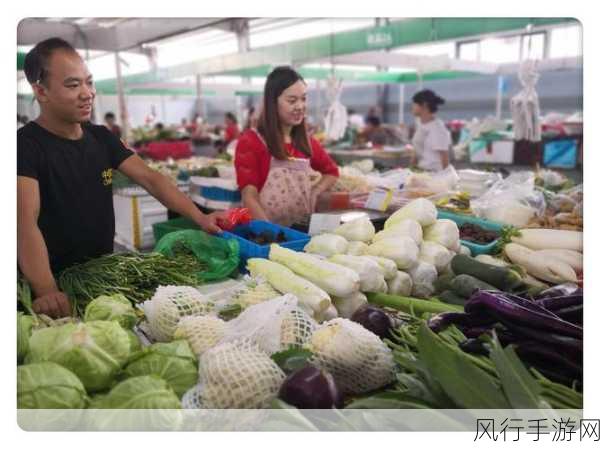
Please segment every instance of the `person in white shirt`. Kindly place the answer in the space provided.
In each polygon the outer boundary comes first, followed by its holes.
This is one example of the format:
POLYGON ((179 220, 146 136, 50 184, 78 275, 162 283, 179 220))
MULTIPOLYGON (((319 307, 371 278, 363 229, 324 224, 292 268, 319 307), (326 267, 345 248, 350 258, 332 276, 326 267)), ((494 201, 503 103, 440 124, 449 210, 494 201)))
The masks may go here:
POLYGON ((412 145, 414 149, 415 155, 418 160, 418 167, 424 170, 431 171, 441 171, 449 165, 449 151, 451 143, 451 136, 443 121, 435 116, 439 105, 444 105, 445 101, 431 90, 427 89, 418 92, 413 96, 412 113, 416 118, 416 129, 412 141, 412 145))

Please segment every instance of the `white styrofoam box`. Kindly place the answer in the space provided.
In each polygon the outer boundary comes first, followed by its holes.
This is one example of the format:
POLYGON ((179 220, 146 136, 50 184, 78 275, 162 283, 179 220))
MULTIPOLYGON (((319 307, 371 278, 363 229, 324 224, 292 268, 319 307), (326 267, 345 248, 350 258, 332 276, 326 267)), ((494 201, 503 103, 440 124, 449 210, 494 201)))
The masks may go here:
POLYGON ((236 178, 236 174, 235 167, 228 165, 218 165, 217 167, 216 165, 219 175, 219 177, 223 179, 234 179, 236 178))
POLYGON ((227 210, 232 208, 241 207, 241 202, 229 202, 210 200, 203 197, 196 193, 192 192, 190 196, 193 201, 201 206, 214 210, 227 210))
POLYGON ((472 163, 489 163, 508 164, 512 164, 514 160, 514 142, 511 140, 500 140, 491 142, 491 151, 488 151, 487 147, 470 154, 470 159, 472 163))
POLYGON ((119 191, 113 195, 113 199, 115 212, 115 230, 116 232, 115 241, 120 244, 131 250, 141 250, 151 248, 155 243, 152 226, 154 223, 163 222, 168 219, 168 215, 167 208, 145 191, 139 192, 127 192, 119 191))
POLYGON ((211 178, 207 177, 191 176, 190 179, 190 183, 192 188, 196 186, 201 187, 217 187, 226 190, 237 191, 238 187, 237 183, 235 179, 211 178))

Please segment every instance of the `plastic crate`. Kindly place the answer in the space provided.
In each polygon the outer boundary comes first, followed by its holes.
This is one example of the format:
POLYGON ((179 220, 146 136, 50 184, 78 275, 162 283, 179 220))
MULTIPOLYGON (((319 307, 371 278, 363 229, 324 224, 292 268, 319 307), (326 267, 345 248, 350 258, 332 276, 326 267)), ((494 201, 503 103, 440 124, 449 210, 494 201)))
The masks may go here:
POLYGON ((165 235, 169 233, 181 230, 192 229, 199 229, 198 225, 197 225, 192 221, 184 217, 179 217, 166 221, 153 224, 153 232, 156 243, 165 235))
POLYGON ((200 196, 201 196, 208 200, 216 201, 231 202, 233 203, 241 201, 241 193, 237 190, 231 190, 223 189, 219 187, 200 187, 200 196))
MULTIPOLYGON (((503 226, 502 224, 475 217, 453 213, 441 210, 438 210, 438 219, 449 219, 455 222, 459 226, 466 223, 476 224, 487 230, 499 232, 502 230, 503 226)), ((499 242, 499 238, 486 245, 482 245, 461 239, 459 243, 470 249, 472 255, 475 256, 482 254, 492 254, 499 242)))
POLYGON ((240 254, 240 269, 245 272, 246 261, 251 258, 268 258, 270 249, 270 245, 259 245, 247 239, 249 232, 256 234, 263 232, 271 232, 275 236, 280 232, 284 233, 286 240, 279 245, 290 250, 302 251, 304 247, 310 240, 309 235, 299 231, 268 222, 257 220, 252 220, 249 224, 238 226, 231 231, 224 231, 220 236, 226 239, 234 239, 238 241, 240 254))
POLYGON ((563 168, 574 168, 577 163, 577 141, 574 139, 562 139, 549 142, 544 145, 544 165, 548 167, 563 168))

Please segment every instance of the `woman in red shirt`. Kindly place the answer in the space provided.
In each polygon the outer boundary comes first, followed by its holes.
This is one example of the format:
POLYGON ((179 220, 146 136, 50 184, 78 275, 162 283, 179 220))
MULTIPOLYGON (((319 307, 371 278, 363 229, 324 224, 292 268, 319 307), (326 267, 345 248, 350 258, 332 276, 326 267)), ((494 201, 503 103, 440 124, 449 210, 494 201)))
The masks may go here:
POLYGON ((234 161, 238 186, 241 191, 243 205, 250 209, 252 216, 256 219, 265 220, 288 226, 296 222, 306 219, 314 210, 319 195, 328 190, 334 185, 339 175, 338 167, 318 142, 308 136, 305 119, 307 86, 302 77, 290 67, 278 67, 270 73, 265 84, 263 106, 256 130, 248 129, 239 137, 234 161), (310 176, 311 167, 323 175, 317 186, 311 187, 310 176))
POLYGON ((225 128, 224 141, 225 147, 230 143, 238 138, 240 133, 237 121, 237 119, 233 113, 229 112, 225 114, 225 128))

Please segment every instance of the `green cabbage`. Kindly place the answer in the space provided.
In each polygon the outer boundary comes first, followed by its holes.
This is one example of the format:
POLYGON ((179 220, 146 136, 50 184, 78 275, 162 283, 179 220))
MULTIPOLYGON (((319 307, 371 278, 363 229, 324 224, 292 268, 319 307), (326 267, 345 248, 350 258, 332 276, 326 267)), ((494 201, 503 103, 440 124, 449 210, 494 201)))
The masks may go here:
POLYGON ((32 327, 34 323, 34 319, 32 316, 23 314, 22 312, 17 312, 17 362, 20 363, 23 361, 29 350, 29 339, 31 335, 32 331, 32 327))
POLYGON ((98 320, 107 321, 116 321, 125 329, 131 329, 137 323, 137 316, 135 310, 129 301, 121 294, 117 294, 110 296, 100 296, 91 301, 86 308, 84 318, 85 322, 98 320))
POLYGON ((17 370, 17 404, 19 409, 77 409, 84 408, 86 404, 86 391, 80 379, 69 370, 53 362, 42 362, 19 366, 17 370))
POLYGON ((46 328, 33 332, 29 342, 31 348, 25 362, 32 362, 51 361, 57 363, 70 370, 78 376, 89 393, 109 388, 114 378, 126 362, 130 354, 130 339, 127 333, 118 323, 110 321, 93 321, 86 323, 70 323, 57 327, 46 328))
POLYGON ((180 401, 174 392, 165 380, 153 375, 146 375, 129 378, 119 383, 115 386, 106 394, 94 398, 90 404, 89 408, 100 409, 181 409, 180 401))
POLYGON ((142 350, 142 345, 137 335, 131 330, 126 330, 128 336, 130 341, 130 353, 132 354, 136 353, 141 350, 142 350))
POLYGON ((192 351, 189 344, 186 340, 176 340, 170 343, 156 343, 133 355, 129 363, 124 370, 125 374, 129 377, 140 376, 154 374, 164 379, 175 392, 180 397, 198 382, 198 372, 196 356, 192 351))

